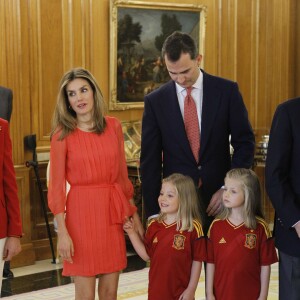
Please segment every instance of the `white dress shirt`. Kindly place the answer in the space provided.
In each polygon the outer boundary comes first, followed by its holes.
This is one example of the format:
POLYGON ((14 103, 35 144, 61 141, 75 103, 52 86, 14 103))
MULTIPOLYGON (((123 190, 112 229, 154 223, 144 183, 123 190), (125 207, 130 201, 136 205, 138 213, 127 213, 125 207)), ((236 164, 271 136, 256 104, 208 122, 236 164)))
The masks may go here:
MULTIPOLYGON (((194 100, 196 105, 200 131, 201 133, 201 121, 202 113, 203 93, 203 74, 200 70, 199 75, 199 76, 195 83, 192 86, 193 88, 191 92, 191 95, 194 100)), ((175 83, 176 85, 176 91, 180 108, 183 119, 184 117, 184 101, 187 94, 186 89, 180 86, 179 84, 175 83)))

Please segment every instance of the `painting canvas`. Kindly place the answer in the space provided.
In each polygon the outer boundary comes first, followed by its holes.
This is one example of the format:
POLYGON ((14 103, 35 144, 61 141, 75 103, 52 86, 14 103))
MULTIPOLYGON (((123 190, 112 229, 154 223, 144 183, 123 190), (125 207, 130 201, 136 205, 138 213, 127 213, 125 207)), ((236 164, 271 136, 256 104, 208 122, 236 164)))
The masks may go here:
POLYGON ((145 95, 167 82, 170 78, 161 55, 161 48, 166 37, 176 30, 188 33, 195 39, 199 48, 199 53, 203 54, 204 46, 205 20, 205 7, 197 5, 183 5, 150 3, 133 1, 116 1, 111 1, 111 40, 110 63, 110 99, 109 106, 110 110, 122 110, 134 108, 143 108, 143 100, 145 95))

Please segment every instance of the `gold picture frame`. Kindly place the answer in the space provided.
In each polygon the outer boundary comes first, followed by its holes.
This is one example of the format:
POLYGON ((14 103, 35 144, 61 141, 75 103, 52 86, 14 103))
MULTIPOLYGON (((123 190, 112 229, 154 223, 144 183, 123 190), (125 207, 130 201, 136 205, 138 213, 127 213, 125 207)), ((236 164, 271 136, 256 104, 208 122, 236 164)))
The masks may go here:
POLYGON ((124 139, 124 145, 125 155, 127 163, 138 163, 140 158, 141 144, 141 120, 136 120, 138 121, 125 121, 121 122, 124 139))
MULTIPOLYGON (((116 110, 141 109, 144 107, 144 95, 170 80, 169 75, 164 65, 160 52, 162 44, 167 36, 176 30, 189 33, 195 39, 199 49, 199 53, 204 54, 205 31, 206 21, 206 7, 199 4, 183 4, 157 3, 144 1, 124 0, 111 0, 110 5, 110 83, 109 110, 116 110)), ((203 68, 203 59, 201 65, 203 68)))

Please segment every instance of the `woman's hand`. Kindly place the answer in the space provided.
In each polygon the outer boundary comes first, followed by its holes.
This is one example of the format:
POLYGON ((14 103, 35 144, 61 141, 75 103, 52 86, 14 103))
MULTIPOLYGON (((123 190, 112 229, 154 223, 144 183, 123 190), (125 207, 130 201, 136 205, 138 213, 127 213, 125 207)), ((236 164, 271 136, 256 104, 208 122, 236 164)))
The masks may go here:
POLYGON ((74 248, 72 240, 67 231, 63 231, 65 232, 58 232, 58 252, 62 259, 70 263, 73 263, 73 259, 72 258, 74 255, 74 248))
POLYGON ((132 217, 128 218, 127 218, 124 220, 123 229, 127 234, 130 234, 135 232, 134 223, 132 217))

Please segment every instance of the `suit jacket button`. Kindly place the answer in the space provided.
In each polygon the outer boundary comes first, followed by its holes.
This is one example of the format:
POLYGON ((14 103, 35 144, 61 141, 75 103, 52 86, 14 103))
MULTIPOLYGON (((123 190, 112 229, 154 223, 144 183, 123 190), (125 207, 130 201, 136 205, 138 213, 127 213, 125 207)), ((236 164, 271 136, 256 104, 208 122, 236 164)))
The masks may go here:
POLYGON ((200 164, 198 167, 198 170, 202 170, 200 169, 202 168, 200 164))

